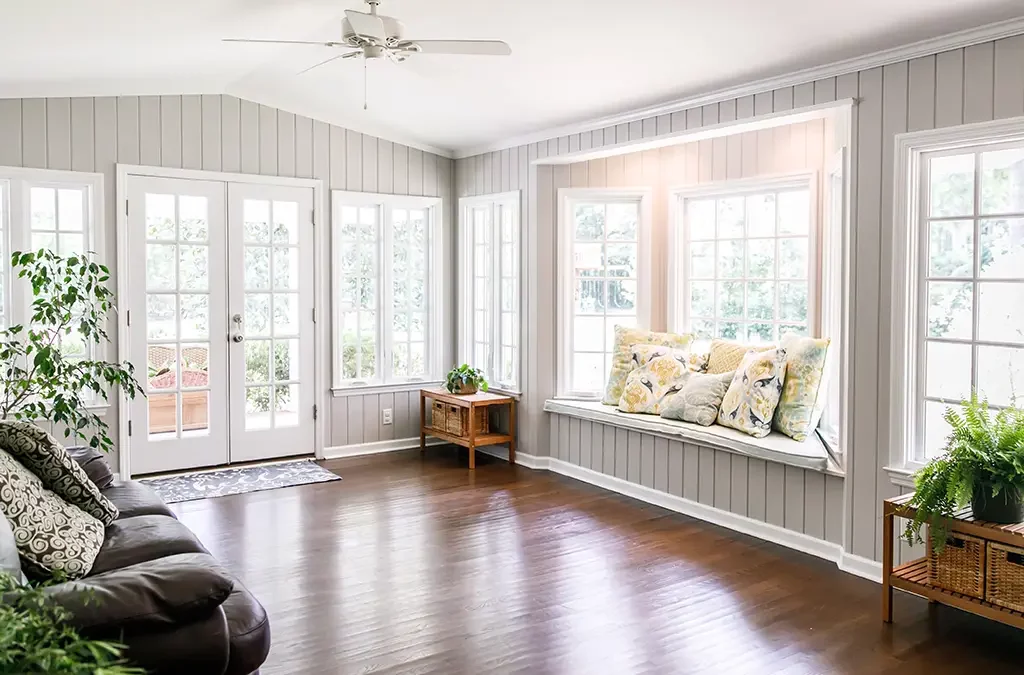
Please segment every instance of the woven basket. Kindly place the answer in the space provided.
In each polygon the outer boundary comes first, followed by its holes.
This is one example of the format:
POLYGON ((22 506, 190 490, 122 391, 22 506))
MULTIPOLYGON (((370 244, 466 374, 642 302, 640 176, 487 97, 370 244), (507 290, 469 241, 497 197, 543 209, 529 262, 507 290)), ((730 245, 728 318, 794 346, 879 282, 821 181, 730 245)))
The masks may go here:
POLYGON ((431 427, 438 430, 445 431, 447 430, 446 423, 446 413, 447 405, 440 401, 434 400, 432 403, 431 427))
POLYGON ((986 586, 985 599, 989 602, 1019 612, 1024 612, 1024 549, 995 542, 988 542, 986 573, 986 586))
MULTIPOLYGON (((469 437, 469 415, 470 409, 454 405, 447 405, 446 418, 447 432, 452 435, 463 437, 469 437)), ((475 426, 476 436, 487 434, 489 429, 487 411, 486 407, 474 408, 475 426)))
POLYGON ((985 542, 978 538, 955 532, 950 532, 947 537, 946 545, 938 555, 932 548, 929 533, 928 546, 928 574, 930 584, 939 588, 980 599, 985 597, 985 542))

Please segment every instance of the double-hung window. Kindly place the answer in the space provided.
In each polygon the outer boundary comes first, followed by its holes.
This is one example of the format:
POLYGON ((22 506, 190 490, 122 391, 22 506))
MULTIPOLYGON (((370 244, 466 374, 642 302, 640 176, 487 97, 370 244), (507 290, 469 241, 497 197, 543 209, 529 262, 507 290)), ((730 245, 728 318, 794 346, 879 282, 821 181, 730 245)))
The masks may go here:
POLYGON ((915 147, 913 134, 901 146, 905 169, 896 183, 905 211, 897 211, 893 321, 895 335, 893 436, 895 461, 912 467, 941 454, 950 430, 942 415, 947 407, 955 408, 975 390, 994 410, 1024 401, 1024 127, 1013 134, 999 133, 987 138, 986 124, 954 130, 948 140, 938 131, 915 147))
POLYGON ((650 271, 648 250, 648 234, 651 220, 650 189, 576 189, 559 189, 559 311, 558 393, 561 397, 600 398, 612 362, 615 326, 646 327, 649 321, 650 292, 650 271))
POLYGON ((441 199, 437 198, 411 197, 335 191, 332 196, 333 204, 332 231, 333 260, 335 388, 411 383, 439 379, 443 343, 441 199))
POLYGON ((460 263, 459 360, 482 370, 491 386, 513 392, 519 390, 519 361, 520 302, 519 285, 520 220, 519 215, 520 192, 505 193, 460 199, 460 263))

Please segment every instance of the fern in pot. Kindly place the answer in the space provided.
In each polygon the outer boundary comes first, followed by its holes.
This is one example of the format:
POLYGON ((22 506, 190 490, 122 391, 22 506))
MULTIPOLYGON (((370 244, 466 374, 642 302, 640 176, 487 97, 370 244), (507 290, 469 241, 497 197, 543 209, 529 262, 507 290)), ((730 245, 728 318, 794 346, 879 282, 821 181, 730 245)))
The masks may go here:
POLYGON ((948 407, 944 416, 951 429, 943 455, 932 460, 915 475, 915 493, 909 504, 917 509, 917 515, 906 527, 904 538, 911 544, 922 541, 920 530, 925 523, 931 526, 931 545, 939 551, 946 541, 949 521, 958 510, 970 503, 975 519, 1007 525, 1024 521, 1024 412, 1014 404, 993 414, 986 400, 980 400, 975 391, 969 401, 964 402, 962 413, 948 407))

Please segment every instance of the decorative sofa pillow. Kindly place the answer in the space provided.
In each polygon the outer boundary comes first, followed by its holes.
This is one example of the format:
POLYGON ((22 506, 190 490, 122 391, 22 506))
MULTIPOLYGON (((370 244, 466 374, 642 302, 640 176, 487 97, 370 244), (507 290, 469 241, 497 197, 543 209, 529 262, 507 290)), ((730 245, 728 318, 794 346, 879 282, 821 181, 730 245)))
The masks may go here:
POLYGON ((771 432, 772 418, 780 398, 786 371, 786 352, 782 349, 773 349, 768 351, 747 353, 736 371, 724 397, 718 417, 718 424, 734 428, 759 438, 767 436, 771 432))
POLYGON ((698 352, 691 349, 689 357, 688 366, 690 370, 696 373, 706 373, 709 364, 710 352, 698 352))
POLYGON ((692 335, 686 334, 658 333, 642 329, 614 326, 615 338, 614 349, 609 377, 603 401, 606 405, 617 405, 622 395, 626 382, 627 377, 632 369, 632 360, 631 346, 637 344, 645 344, 666 347, 688 351, 693 339, 692 335))
POLYGON ((721 339, 714 339, 711 343, 707 366, 705 370, 708 374, 721 374, 736 371, 746 354, 751 351, 765 351, 774 349, 776 345, 766 344, 744 344, 733 341, 721 339))
POLYGON ((105 525, 111 525, 119 514, 115 505, 104 496, 62 444, 41 428, 25 422, 0 420, 0 449, 8 453, 37 476, 45 488, 99 520, 105 525))
POLYGON ((629 374, 618 404, 619 411, 633 413, 658 414, 664 399, 678 391, 687 377, 692 374, 687 367, 688 351, 655 345, 637 344, 632 347, 632 361, 635 367, 629 374))
POLYGON ((716 421, 725 395, 731 383, 734 373, 714 374, 691 373, 678 392, 671 396, 662 404, 660 414, 664 418, 694 423, 704 426, 710 426, 716 421))
POLYGON ((816 427, 822 415, 827 387, 824 376, 830 342, 828 338, 818 339, 788 334, 781 340, 781 347, 786 353, 786 375, 780 400, 773 419, 774 429, 803 443, 816 427))
POLYGON ((24 583, 24 577, 22 573, 19 559, 19 555, 12 528, 6 517, 0 512, 0 574, 6 574, 14 578, 15 583, 24 583))
POLYGON ((104 541, 105 527, 99 520, 73 505, 66 502, 45 487, 37 476, 6 452, 0 451, 0 511, 10 523, 25 572, 40 578, 51 577, 59 573, 71 579, 82 577, 90 571, 104 541))

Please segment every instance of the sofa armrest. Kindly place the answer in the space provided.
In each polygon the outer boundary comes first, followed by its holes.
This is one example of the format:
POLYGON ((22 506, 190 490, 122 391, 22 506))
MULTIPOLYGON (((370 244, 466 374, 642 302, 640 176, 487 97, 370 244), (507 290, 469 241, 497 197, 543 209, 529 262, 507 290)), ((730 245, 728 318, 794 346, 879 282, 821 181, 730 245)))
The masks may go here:
POLYGON ((224 602, 234 588, 233 578, 208 554, 188 553, 174 555, 125 567, 78 580, 47 587, 45 593, 71 613, 70 623, 76 628, 89 632, 100 633, 115 629, 126 631, 166 627, 203 619, 224 602))
POLYGON ((85 446, 70 446, 65 449, 85 472, 89 479, 101 490, 108 488, 114 484, 113 472, 104 454, 92 448, 85 446))

